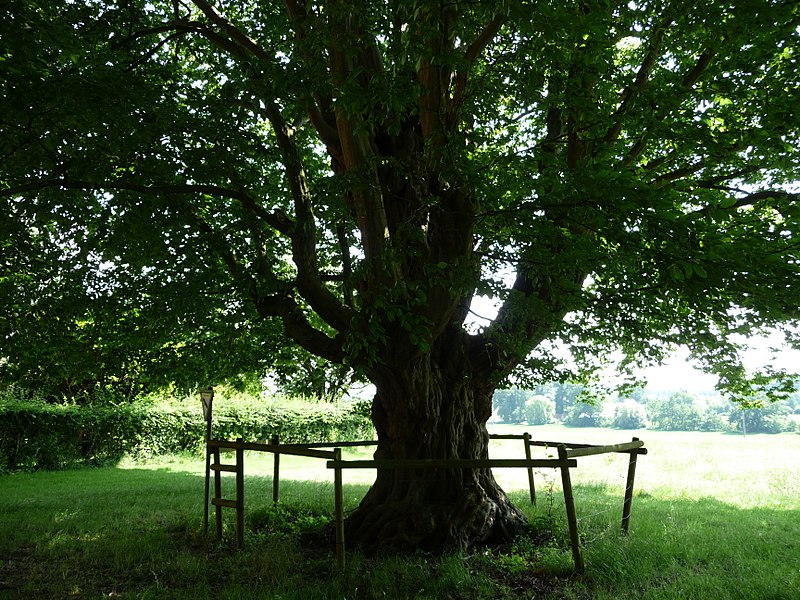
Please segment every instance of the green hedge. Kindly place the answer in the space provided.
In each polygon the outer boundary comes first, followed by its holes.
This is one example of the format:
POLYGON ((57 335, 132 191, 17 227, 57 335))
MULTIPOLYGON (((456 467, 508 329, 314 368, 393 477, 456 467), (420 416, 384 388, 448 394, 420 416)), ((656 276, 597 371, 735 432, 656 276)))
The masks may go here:
MULTIPOLYGON (((179 405, 160 407, 133 404, 120 406, 71 406, 46 404, 37 402, 0 401, 0 473, 16 470, 60 469, 86 465, 114 464, 126 454, 138 457, 200 450, 205 434, 205 424, 200 406, 179 405)), ((274 403, 261 402, 241 406, 224 404, 214 407, 214 438, 222 439, 268 440, 277 433, 283 442, 292 443, 372 439, 374 431, 370 422, 358 408, 343 408, 328 404, 274 403)))

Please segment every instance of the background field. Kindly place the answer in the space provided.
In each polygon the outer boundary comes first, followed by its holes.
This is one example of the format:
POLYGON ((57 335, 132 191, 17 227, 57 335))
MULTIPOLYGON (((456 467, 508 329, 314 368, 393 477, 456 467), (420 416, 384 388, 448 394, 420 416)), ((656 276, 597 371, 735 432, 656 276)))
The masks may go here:
MULTIPOLYGON (((650 452, 639 460, 630 536, 618 534, 627 455, 581 458, 572 476, 587 568, 585 576, 573 575, 565 532, 560 481, 555 473, 537 472, 538 507, 530 506, 524 470, 500 470, 496 477, 537 525, 536 541, 523 539, 515 547, 436 558, 421 555, 367 559, 351 552, 346 572, 337 572, 325 528, 333 505, 331 475, 320 460, 282 458, 282 510, 271 509, 271 457, 251 453, 246 459, 247 535, 245 551, 237 551, 202 536, 203 457, 165 457, 145 463, 125 461, 117 467, 0 476, 0 598, 99 598, 103 597, 158 598, 735 598, 796 600, 800 595, 800 436, 795 434, 738 436, 715 433, 679 433, 498 425, 492 432, 529 432, 537 439, 614 444, 639 436, 650 452)), ((355 507, 371 478, 371 473, 350 471, 345 474, 345 503, 355 507)), ((521 456, 521 441, 493 442, 492 457, 521 456)))

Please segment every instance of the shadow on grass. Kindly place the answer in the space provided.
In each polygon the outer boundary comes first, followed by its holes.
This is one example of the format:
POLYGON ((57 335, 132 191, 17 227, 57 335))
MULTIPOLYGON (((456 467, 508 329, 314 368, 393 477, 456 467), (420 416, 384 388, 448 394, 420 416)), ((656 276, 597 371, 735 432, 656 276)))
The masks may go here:
MULTIPOLYGON (((0 598, 86 598, 109 597, 148 598, 418 598, 712 598, 795 599, 800 596, 800 523, 795 510, 742 509, 718 499, 660 498, 640 493, 635 497, 630 536, 618 532, 622 496, 603 487, 578 486, 575 493, 587 571, 584 577, 573 576, 560 493, 542 497, 534 510, 523 494, 513 496, 537 527, 530 537, 500 552, 486 549, 436 558, 422 554, 369 559, 349 552, 347 570, 337 572, 330 537, 314 534, 330 522, 333 504, 332 487, 324 482, 282 481, 282 510, 272 509, 270 477, 246 477, 246 546, 241 552, 231 548, 233 510, 226 517, 226 540, 220 544, 202 533, 203 476, 164 469, 86 469, 73 471, 5 476, 0 479, 0 598), (553 536, 541 536, 549 526, 553 536)), ((367 486, 344 486, 348 503, 354 508, 367 486)))

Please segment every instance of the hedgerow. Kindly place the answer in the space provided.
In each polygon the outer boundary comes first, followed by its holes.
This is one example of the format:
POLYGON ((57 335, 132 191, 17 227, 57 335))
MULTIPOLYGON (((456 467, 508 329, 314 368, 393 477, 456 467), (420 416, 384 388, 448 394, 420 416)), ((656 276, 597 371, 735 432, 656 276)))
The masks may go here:
MULTIPOLYGON (((140 457, 163 454, 200 451, 204 441, 206 426, 199 404, 150 405, 141 403, 111 406, 105 405, 65 405, 13 399, 0 400, 0 472, 19 470, 48 470, 70 468, 78 466, 113 464, 126 455, 140 457)), ((370 421, 357 407, 326 404, 311 404, 289 401, 285 403, 260 401, 247 403, 221 403, 214 407, 213 436, 218 439, 268 440, 277 434, 282 442, 293 443, 371 439, 374 434, 370 421)))

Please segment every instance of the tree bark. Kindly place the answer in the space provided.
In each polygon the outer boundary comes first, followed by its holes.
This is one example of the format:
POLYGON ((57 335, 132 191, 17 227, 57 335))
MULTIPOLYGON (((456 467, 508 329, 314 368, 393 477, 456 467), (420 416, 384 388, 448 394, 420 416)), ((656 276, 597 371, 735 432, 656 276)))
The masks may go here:
MULTIPOLYGON (((377 389, 373 404, 373 420, 379 436, 375 459, 487 459, 489 438, 486 423, 491 414, 492 388, 475 376, 469 359, 467 335, 453 327, 435 343, 431 352, 393 361, 376 368, 369 374, 377 389)), ((376 480, 356 511, 348 518, 346 539, 367 551, 420 549, 436 553, 452 548, 465 550, 477 544, 509 541, 525 521, 525 517, 510 501, 495 481, 490 469, 429 469, 379 469, 376 480)))

